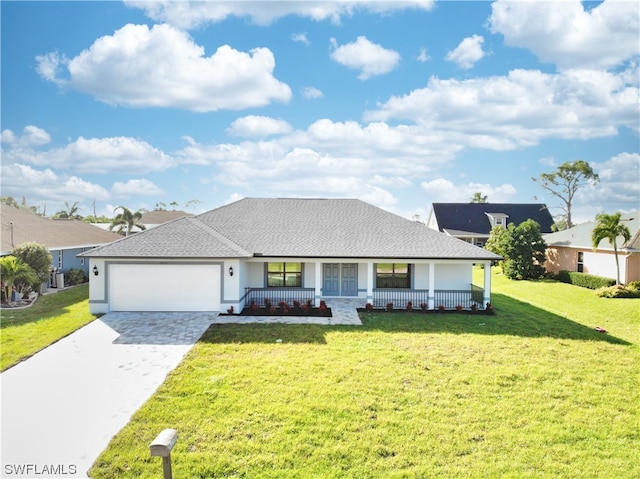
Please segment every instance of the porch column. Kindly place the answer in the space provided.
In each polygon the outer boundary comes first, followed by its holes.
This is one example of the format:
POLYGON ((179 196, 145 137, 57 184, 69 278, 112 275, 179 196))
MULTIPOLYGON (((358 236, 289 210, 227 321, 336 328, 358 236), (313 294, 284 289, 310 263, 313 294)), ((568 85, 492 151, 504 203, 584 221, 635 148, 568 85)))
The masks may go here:
POLYGON ((315 292, 314 303, 315 307, 319 307, 321 298, 322 290, 322 280, 323 274, 322 270, 323 264, 319 261, 315 261, 315 292))
POLYGON ((435 309, 435 263, 431 262, 429 265, 429 280, 428 301, 428 309, 435 309))
POLYGON ((367 293, 366 303, 370 303, 373 304, 373 287, 375 282, 374 271, 374 262, 367 262, 367 290, 366 295, 367 293))
POLYGON ((483 301, 485 307, 486 304, 491 302, 491 262, 487 261, 482 264, 484 264, 484 296, 483 301))

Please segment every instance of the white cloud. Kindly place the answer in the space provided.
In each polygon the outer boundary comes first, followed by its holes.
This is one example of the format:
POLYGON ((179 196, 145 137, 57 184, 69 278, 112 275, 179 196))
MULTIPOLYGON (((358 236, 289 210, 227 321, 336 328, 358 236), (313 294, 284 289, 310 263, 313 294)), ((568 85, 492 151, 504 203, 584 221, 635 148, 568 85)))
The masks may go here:
POLYGON ((428 55, 427 50, 425 47, 422 47, 421 46, 419 56, 418 54, 417 59, 419 62, 423 62, 423 63, 428 61, 432 58, 428 55))
POLYGON ((329 20, 336 24, 340 23, 341 17, 348 17, 357 12, 370 12, 379 14, 410 9, 431 10, 434 4, 434 0, 418 0, 397 2, 391 1, 352 1, 330 2, 293 1, 285 2, 261 1, 254 2, 246 1, 183 1, 167 0, 150 2, 145 0, 124 0, 128 6, 143 9, 146 15, 157 21, 170 23, 181 28, 188 29, 196 28, 207 23, 219 22, 230 16, 247 17, 254 23, 260 25, 268 25, 280 18, 290 15, 296 15, 318 21, 329 20))
POLYGON ((305 31, 302 33, 293 33, 291 36, 292 41, 302 43, 309 46, 310 42, 305 31))
MULTIPOLYGON (((150 29, 145 25, 128 24, 111 35, 102 37, 67 63, 69 78, 67 85, 77 90, 88 93, 109 104, 133 107, 171 107, 202 112, 230 109, 234 110, 264 106, 274 101, 288 102, 291 96, 291 89, 273 76, 275 60, 272 52, 266 48, 256 48, 247 53, 238 51, 227 45, 220 46, 213 55, 205 56, 204 48, 195 44, 187 34, 169 25, 155 25, 150 29)), ((45 79, 56 82, 59 78, 50 76, 50 59, 39 58, 38 69, 45 79)))
MULTIPOLYGON (((128 137, 93 138, 87 139, 81 137, 61 148, 55 148, 45 151, 37 151, 29 148, 19 149, 11 149, 3 153, 3 161, 25 163, 59 169, 72 169, 79 172, 92 173, 121 172, 130 173, 156 171, 164 170, 175 165, 175 161, 167 154, 143 141, 128 137)), ((43 137, 36 135, 42 142, 43 137)))
POLYGON ((148 196, 156 196, 163 195, 164 191, 152 182, 146 179, 132 179, 125 182, 115 182, 111 189, 111 193, 116 197, 148 196))
POLYGON ((355 42, 345 44, 339 46, 334 38, 331 39, 333 50, 330 57, 335 61, 349 68, 360 70, 359 79, 365 80, 375 75, 385 74, 391 71, 396 67, 400 60, 400 55, 394 50, 386 49, 380 45, 371 42, 364 36, 359 36, 355 42))
POLYGON ((484 41, 484 37, 474 34, 473 36, 465 38, 454 51, 447 53, 446 60, 456 63, 460 68, 467 69, 472 68, 476 62, 482 59, 486 55, 482 49, 482 44, 484 41))
POLYGON ((3 130, 1 136, 2 143, 8 144, 11 148, 25 148, 41 146, 51 142, 51 137, 45 130, 32 125, 24 127, 22 135, 17 135, 12 131, 8 129, 3 130))
POLYGON ((469 202, 476 192, 480 192, 488 197, 488 202, 494 203, 509 202, 513 200, 517 193, 516 189, 510 184, 506 184, 495 186, 488 184, 471 183, 465 184, 456 184, 444 178, 440 178, 430 181, 421 183, 421 187, 427 196, 430 203, 437 202, 469 202))
POLYGON ((322 98, 324 93, 320 90, 314 87, 304 87, 302 90, 302 94, 304 98, 309 99, 313 99, 322 98))
POLYGON ((248 115, 235 120, 227 130, 228 133, 235 136, 250 137, 265 137, 273 135, 285 134, 291 132, 292 128, 286 121, 263 116, 248 115))
POLYGON ((492 4, 492 13, 489 19, 491 32, 503 34, 507 45, 529 49, 543 61, 556 64, 560 69, 578 68, 595 69, 605 69, 614 67, 626 61, 638 58, 638 33, 640 29, 640 9, 635 1, 616 1, 606 0, 590 10, 585 10, 583 3, 578 0, 567 0, 560 2, 515 2, 508 0, 498 0, 492 4))
POLYGON ((601 163, 591 161, 590 165, 600 177, 600 182, 592 187, 587 187, 579 191, 577 196, 587 203, 594 200, 603 205, 608 205, 614 203, 634 203, 640 207, 640 153, 623 152, 601 163))
POLYGON ((3 161, 2 172, 2 187, 3 195, 18 197, 24 196, 36 202, 45 200, 54 202, 90 200, 107 200, 110 196, 109 192, 101 186, 84 180, 76 176, 59 175, 50 169, 39 170, 27 165, 15 163, 5 165, 3 161))
POLYGON ((68 59, 63 55, 61 55, 57 52, 51 52, 44 55, 35 56, 37 64, 36 67, 38 73, 42 78, 62 86, 66 85, 66 80, 59 78, 64 66, 68 65, 68 59))
POLYGON ((584 139, 616 135, 619 125, 638 130, 638 107, 640 96, 637 84, 626 83, 630 75, 591 71, 569 71, 558 74, 549 74, 533 70, 512 70, 508 75, 464 80, 431 78, 425 88, 417 89, 404 96, 392 97, 375 111, 365 112, 365 121, 410 120, 433 131, 443 131, 460 134, 459 140, 466 146, 504 150, 534 145, 547 138, 584 139))

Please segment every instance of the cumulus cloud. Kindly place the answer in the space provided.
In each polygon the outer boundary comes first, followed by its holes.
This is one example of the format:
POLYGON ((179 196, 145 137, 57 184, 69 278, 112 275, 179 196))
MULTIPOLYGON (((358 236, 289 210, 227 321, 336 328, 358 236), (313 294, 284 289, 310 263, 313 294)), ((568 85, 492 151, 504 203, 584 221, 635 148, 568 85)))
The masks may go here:
POLYGON ((592 167, 600 177, 600 182, 594 186, 578 191, 582 198, 586 203, 591 199, 596 198, 598 203, 607 204, 621 202, 638 203, 640 196, 640 154, 635 152, 623 152, 601 163, 595 162, 590 163, 592 167))
POLYGON ((426 47, 420 47, 420 52, 417 57, 416 60, 423 63, 428 61, 432 58, 428 55, 426 47))
POLYGON ((456 63, 460 68, 469 69, 473 67, 476 62, 482 59, 486 55, 482 49, 482 43, 484 42, 484 38, 478 35, 474 35, 466 38, 458 45, 456 49, 448 53, 445 60, 456 63))
POLYGON ((193 29, 208 23, 220 22, 230 16, 249 18, 254 24, 263 25, 268 25, 280 18, 291 15, 303 17, 318 21, 329 20, 339 25, 342 17, 349 17, 358 12, 384 13, 409 9, 429 10, 433 8, 434 0, 417 0, 397 2, 385 1, 375 1, 309 2, 305 1, 279 2, 264 1, 260 2, 238 1, 218 1, 214 2, 200 1, 184 1, 166 0, 150 2, 145 0, 124 0, 128 6, 142 9, 146 15, 158 22, 166 22, 185 29, 193 29))
POLYGON ((63 80, 56 74, 64 65, 69 75, 66 85, 72 88, 92 95, 107 104, 134 107, 171 107, 203 112, 227 109, 236 110, 267 105, 273 101, 288 102, 291 96, 290 87, 274 77, 275 60, 272 52, 266 48, 256 48, 247 53, 236 50, 227 45, 220 46, 211 56, 205 56, 204 48, 196 44, 186 33, 166 24, 152 26, 127 24, 114 33, 97 39, 91 46, 63 65, 51 66, 56 57, 46 56, 38 57, 38 70, 43 78, 58 83, 63 80))
POLYGON ((302 43, 309 46, 310 42, 305 31, 302 33, 293 33, 291 36, 292 41, 302 43))
POLYGON ((558 74, 547 74, 539 70, 512 70, 507 76, 480 77, 466 80, 430 78, 425 88, 417 89, 404 96, 395 96, 378 106, 377 110, 366 112, 364 116, 366 121, 408 120, 436 131, 458 132, 465 146, 503 150, 535 145, 545 138, 582 139, 616 135, 619 125, 638 130, 638 107, 640 96, 637 84, 627 84, 628 75, 593 71, 569 71, 558 74))
POLYGON ((560 2, 515 2, 507 0, 498 0, 492 4, 492 13, 488 20, 492 32, 502 34, 507 45, 529 49, 543 61, 555 64, 560 69, 605 69, 612 68, 626 61, 638 58, 638 32, 640 28, 640 11, 636 2, 606 0, 590 10, 586 10, 584 4, 578 0, 568 0, 560 2))
POLYGON ((338 45, 336 40, 332 37, 331 42, 333 50, 331 54, 331 58, 338 63, 353 69, 360 70, 361 72, 358 77, 361 80, 365 80, 375 75, 385 74, 391 71, 396 67, 400 60, 400 55, 395 51, 390 49, 386 49, 380 45, 373 43, 364 36, 359 36, 356 41, 342 45, 338 45))
POLYGON ((11 148, 25 148, 41 146, 51 142, 51 137, 45 130, 29 124, 28 126, 24 127, 22 135, 16 135, 12 130, 6 129, 2 131, 1 137, 1 141, 11 148))
POLYGON ((125 182, 115 182, 111 189, 111 193, 116 197, 148 196, 156 196, 163 195, 164 191, 152 182, 146 179, 132 179, 125 182))
POLYGON ((493 203, 508 202, 512 201, 518 192, 512 184, 504 184, 497 186, 475 183, 471 182, 466 184, 455 184, 449 180, 443 178, 439 178, 434 180, 421 183, 421 187, 427 196, 430 202, 469 202, 476 192, 480 192, 488 197, 488 201, 493 203))
POLYGON ((48 200, 61 202, 67 201, 71 198, 81 200, 107 200, 110 196, 109 192, 100 185, 86 181, 76 176, 59 175, 49 168, 39 170, 27 165, 15 163, 7 164, 2 164, 2 187, 3 195, 19 197, 24 196, 37 201, 48 200))
MULTIPOLYGON (((29 148, 11 149, 3 153, 3 160, 11 162, 16 162, 65 170, 72 169, 79 172, 90 173, 122 172, 129 173, 156 171, 162 171, 176 164, 171 156, 143 141, 128 137, 86 138, 81 137, 63 147, 42 151, 29 148)), ((41 134, 35 136, 44 142, 41 134)))
POLYGON ((302 94, 304 98, 309 99, 313 99, 322 98, 324 93, 320 90, 314 87, 304 87, 302 90, 302 94))
POLYGON ((251 115, 239 118, 234 121, 226 131, 233 136, 252 137, 266 137, 272 135, 276 135, 289 133, 292 129, 290 125, 286 121, 263 116, 251 115))

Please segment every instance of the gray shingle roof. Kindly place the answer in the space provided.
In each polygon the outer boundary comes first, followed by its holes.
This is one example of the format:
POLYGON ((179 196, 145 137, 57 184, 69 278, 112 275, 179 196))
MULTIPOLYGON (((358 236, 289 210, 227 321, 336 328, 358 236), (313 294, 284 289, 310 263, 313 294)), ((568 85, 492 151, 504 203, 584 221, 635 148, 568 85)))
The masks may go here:
POLYGON ((253 256, 351 258, 462 258, 478 260, 491 260, 499 257, 483 249, 427 228, 423 224, 408 220, 359 200, 350 199, 269 199, 247 198, 191 218, 184 217, 84 254, 88 256, 113 257, 242 257, 253 256))
POLYGON ((85 247, 91 247, 115 241, 122 237, 114 232, 104 230, 89 224, 76 220, 55 220, 47 218, 4 204, 0 204, 1 238, 1 252, 5 254, 10 252, 14 247, 27 242, 35 242, 46 246, 50 249, 67 249, 85 247))
MULTIPOLYGON (((596 225, 595 220, 577 225, 569 229, 544 235, 543 238, 549 246, 578 248, 585 249, 592 249, 591 233, 596 225)), ((640 211, 635 211, 621 215, 621 223, 628 227, 632 236, 631 240, 626 245, 623 237, 618 237, 617 244, 619 249, 637 250, 640 249, 640 211)), ((613 246, 606 240, 603 240, 598 247, 599 250, 613 250, 613 246)))

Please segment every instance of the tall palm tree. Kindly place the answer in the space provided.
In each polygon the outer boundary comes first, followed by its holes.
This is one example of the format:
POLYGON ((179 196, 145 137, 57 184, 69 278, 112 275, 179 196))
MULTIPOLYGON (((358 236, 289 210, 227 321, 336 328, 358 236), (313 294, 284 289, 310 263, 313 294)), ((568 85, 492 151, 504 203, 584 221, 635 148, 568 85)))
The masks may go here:
POLYGON ((26 263, 15 256, 10 255, 0 258, 0 272, 2 288, 5 301, 10 301, 12 290, 16 281, 22 281, 29 284, 34 284, 38 282, 38 277, 34 270, 26 263))
POLYGON ((620 223, 621 213, 619 212, 611 215, 603 213, 596 215, 596 219, 597 223, 592 232, 592 241, 594 249, 596 249, 602 240, 607 239, 612 246, 613 244, 617 271, 616 284, 620 284, 620 272, 617 245, 617 237, 622 236, 627 243, 631 238, 631 233, 627 226, 620 223))
POLYGON ((114 212, 121 210, 121 212, 114 218, 109 227, 109 231, 117 227, 116 231, 121 234, 124 232, 126 237, 130 234, 133 227, 137 227, 141 230, 146 230, 145 226, 138 222, 141 220, 142 214, 139 210, 134 213, 124 206, 119 206, 114 209, 114 212))

